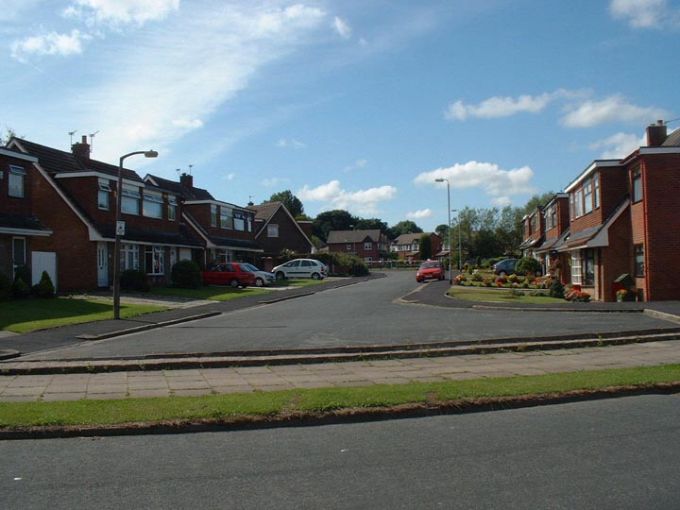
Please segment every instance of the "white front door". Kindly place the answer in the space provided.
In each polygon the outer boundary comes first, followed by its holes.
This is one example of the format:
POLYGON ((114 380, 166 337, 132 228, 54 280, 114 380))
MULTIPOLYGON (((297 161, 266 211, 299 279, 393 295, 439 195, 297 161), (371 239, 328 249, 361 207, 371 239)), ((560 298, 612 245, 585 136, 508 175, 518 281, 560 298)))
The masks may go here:
POLYGON ((97 283, 99 287, 108 287, 108 255, 107 244, 104 242, 97 242, 97 283))
POLYGON ((42 276, 43 271, 46 271, 50 278, 56 291, 58 286, 56 267, 56 253, 52 252, 43 252, 33 251, 31 254, 31 273, 32 285, 39 283, 42 276))

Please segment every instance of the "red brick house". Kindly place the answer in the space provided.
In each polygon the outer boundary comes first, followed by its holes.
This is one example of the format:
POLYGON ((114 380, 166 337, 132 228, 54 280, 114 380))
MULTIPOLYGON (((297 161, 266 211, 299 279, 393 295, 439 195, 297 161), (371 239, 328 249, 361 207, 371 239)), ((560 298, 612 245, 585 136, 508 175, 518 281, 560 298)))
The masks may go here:
POLYGON ((662 121, 647 128, 648 144, 621 160, 596 160, 564 190, 569 194, 570 220, 569 234, 558 250, 569 255, 571 283, 580 286, 592 294, 595 299, 611 301, 616 299, 617 278, 625 274, 632 275, 639 299, 650 300, 680 299, 680 277, 674 270, 680 263, 680 219, 677 214, 680 203, 680 135, 678 131, 667 137, 666 125, 662 121))
MULTIPOLYGON (((35 158, 31 163, 31 213, 54 235, 34 239, 33 250, 52 254, 47 263, 53 266, 56 276, 53 280, 58 290, 92 289, 109 286, 112 280, 112 271, 115 215, 115 201, 118 167, 90 158, 90 147, 84 136, 82 141, 73 145, 70 153, 13 137, 7 146, 14 151, 35 158)), ((201 241, 182 219, 178 196, 143 181, 133 170, 123 169, 122 217, 126 224, 126 232, 122 238, 121 269, 140 269, 146 272, 151 282, 159 284, 168 282, 172 265, 181 258, 199 258, 203 248, 201 241)))
POLYGON ((328 232, 327 244, 329 252, 341 252, 355 255, 363 259, 367 262, 379 261, 387 258, 389 247, 389 240, 386 235, 377 229, 369 230, 337 230, 328 232))
POLYGON ((561 254, 556 250, 563 245, 565 239, 569 232, 569 195, 565 193, 558 193, 547 203, 542 207, 543 223, 544 227, 543 242, 539 245, 533 248, 534 256, 541 261, 547 273, 560 279, 562 283, 570 282, 569 264, 565 254, 561 254))
POLYGON ((41 247, 34 241, 47 237, 51 237, 53 232, 42 224, 33 214, 34 182, 37 178, 33 165, 38 158, 13 150, 0 147, 0 273, 4 274, 10 282, 14 279, 16 268, 26 266, 33 271, 32 281, 24 282, 30 285, 37 283, 43 270, 47 270, 54 282, 56 278, 55 270, 48 263, 53 255, 37 250, 41 247))
POLYGON ((182 219, 201 240, 205 250, 199 263, 204 266, 210 263, 223 263, 235 261, 244 261, 255 262, 257 256, 263 252, 257 245, 255 239, 254 213, 246 208, 215 199, 206 189, 194 187, 193 176, 186 174, 181 174, 179 183, 148 174, 144 179, 146 183, 156 186, 178 197, 182 207, 182 219))
POLYGON ((247 208, 254 213, 255 223, 255 239, 258 245, 263 251, 264 267, 272 266, 284 250, 297 254, 310 254, 316 251, 315 247, 310 239, 311 233, 311 222, 297 222, 282 202, 266 202, 258 205, 251 205, 247 208))
POLYGON ((523 231, 523 240, 519 247, 524 257, 530 257, 542 260, 535 252, 536 248, 542 244, 544 239, 545 229, 544 215, 543 208, 539 206, 534 211, 527 215, 522 219, 523 231))
MULTIPOLYGON (((416 261, 420 261, 420 239, 425 233, 412 233, 408 234, 403 234, 397 237, 391 244, 390 248, 391 252, 396 253, 399 260, 416 261)), ((441 253, 443 244, 441 237, 435 232, 426 234, 430 236, 432 258, 441 253)))

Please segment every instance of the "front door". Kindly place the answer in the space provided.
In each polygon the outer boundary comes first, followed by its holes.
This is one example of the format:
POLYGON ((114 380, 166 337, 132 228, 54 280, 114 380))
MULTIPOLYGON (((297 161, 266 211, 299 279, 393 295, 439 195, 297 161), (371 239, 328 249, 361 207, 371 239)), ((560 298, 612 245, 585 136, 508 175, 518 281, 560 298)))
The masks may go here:
POLYGON ((109 287, 108 274, 108 255, 107 244, 104 242, 97 242, 97 281, 98 287, 109 287))

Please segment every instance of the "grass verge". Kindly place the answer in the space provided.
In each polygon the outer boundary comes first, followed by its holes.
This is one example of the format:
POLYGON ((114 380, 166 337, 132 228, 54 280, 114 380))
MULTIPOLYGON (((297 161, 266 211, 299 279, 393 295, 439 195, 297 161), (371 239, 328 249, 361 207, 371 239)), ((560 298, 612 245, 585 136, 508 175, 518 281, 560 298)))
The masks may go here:
POLYGON ((572 392, 600 390, 615 388, 643 388, 649 385, 680 382, 680 364, 658 366, 560 373, 536 376, 523 376, 429 383, 414 383, 399 385, 378 385, 363 387, 304 389, 282 391, 216 395, 200 397, 177 397, 115 400, 89 400, 54 402, 0 402, 0 430, 47 426, 70 426, 74 427, 113 426, 124 424, 186 423, 200 421, 226 422, 247 419, 281 420, 291 416, 317 416, 324 413, 391 408, 398 406, 425 404, 431 407, 469 404, 485 399, 567 394, 572 392))
MULTIPOLYGON (((0 329, 17 333, 25 333, 38 330, 109 319, 113 319, 112 305, 110 301, 91 299, 78 299, 63 297, 59 297, 52 299, 30 299, 0 302, 0 329)), ((121 304, 121 318, 130 318, 144 314, 166 310, 166 307, 154 305, 121 304)))
POLYGON ((466 287, 456 286, 449 289, 449 296, 457 299, 480 302, 508 303, 531 304, 559 304, 563 305, 568 303, 563 299, 555 298, 547 296, 533 296, 529 294, 518 295, 516 294, 511 294, 510 289, 487 289, 476 287, 466 287))
POLYGON ((160 287, 154 288, 149 292, 150 296, 155 295, 180 297, 198 300, 229 301, 229 300, 266 294, 270 292, 264 289, 254 288, 234 289, 230 287, 222 286, 205 286, 197 289, 190 289, 170 287, 160 287))

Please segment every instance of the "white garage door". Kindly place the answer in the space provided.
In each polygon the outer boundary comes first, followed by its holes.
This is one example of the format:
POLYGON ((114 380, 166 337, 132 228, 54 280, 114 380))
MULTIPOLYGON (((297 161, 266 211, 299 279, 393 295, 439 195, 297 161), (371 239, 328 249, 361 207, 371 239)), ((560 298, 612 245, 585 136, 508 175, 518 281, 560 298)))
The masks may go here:
POLYGON ((47 271, 47 272, 51 279, 56 291, 57 287, 56 258, 56 253, 52 252, 43 252, 33 251, 32 254, 31 264, 32 270, 32 285, 39 283, 43 271, 47 271))

